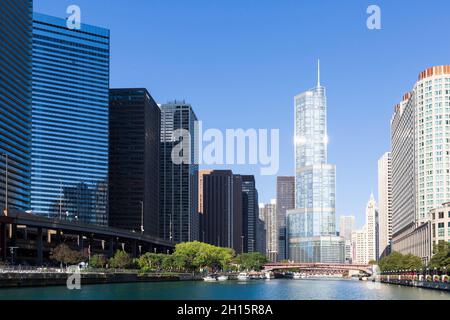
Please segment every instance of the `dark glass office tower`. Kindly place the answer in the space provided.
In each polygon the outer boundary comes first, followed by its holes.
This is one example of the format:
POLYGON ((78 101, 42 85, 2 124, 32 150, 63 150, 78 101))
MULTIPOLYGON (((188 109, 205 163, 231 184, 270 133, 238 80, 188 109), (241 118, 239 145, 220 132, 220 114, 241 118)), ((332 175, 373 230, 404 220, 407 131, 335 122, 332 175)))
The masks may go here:
POLYGON ((158 234, 159 200, 159 169, 160 128, 161 118, 160 109, 146 89, 111 89, 110 94, 110 105, 109 110, 110 114, 109 175, 109 226, 142 232, 141 226, 143 226, 144 233, 157 236, 158 234))
POLYGON ((2 0, 0 6, 0 176, 0 212, 4 212, 5 208, 12 209, 28 210, 30 206, 30 155, 32 87, 31 83, 32 65, 32 0, 2 0))
POLYGON ((108 29, 82 24, 80 30, 67 28, 66 20, 35 13, 33 25, 33 97, 32 120, 32 141, 31 206, 34 214, 101 225, 107 225, 108 129, 110 38, 108 29))
POLYGON ((276 193, 277 193, 276 203, 278 234, 278 260, 283 260, 288 259, 287 251, 286 232, 286 223, 287 217, 286 212, 295 208, 295 176, 278 176, 277 179, 276 193))
POLYGON ((194 164, 196 157, 196 124, 197 118, 191 106, 183 102, 174 101, 161 106, 161 126, 160 173, 160 201, 159 236, 167 240, 178 242, 194 241, 199 239, 198 185, 198 164, 194 164), (181 141, 190 142, 186 148, 191 162, 178 164, 172 161, 172 152, 176 146, 179 146, 181 141), (185 139, 176 135, 182 130, 190 135, 185 139))
POLYGON ((242 179, 243 213, 243 220, 244 252, 256 252, 257 223, 259 212, 258 197, 258 193, 256 187, 255 180, 254 176, 250 175, 241 175, 242 179))
POLYGON ((242 252, 244 245, 244 240, 242 230, 242 181, 241 176, 235 175, 229 170, 215 170, 211 172, 203 175, 203 185, 198 187, 202 188, 203 198, 203 212, 200 218, 200 230, 202 237, 202 241, 208 243, 222 247, 227 247, 232 248, 238 253, 242 252))

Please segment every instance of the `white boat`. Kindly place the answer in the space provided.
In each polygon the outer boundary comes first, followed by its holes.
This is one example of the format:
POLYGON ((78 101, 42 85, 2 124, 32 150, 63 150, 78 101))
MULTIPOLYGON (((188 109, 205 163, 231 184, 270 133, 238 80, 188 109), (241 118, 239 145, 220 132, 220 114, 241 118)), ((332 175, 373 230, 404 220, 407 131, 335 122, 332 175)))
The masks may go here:
POLYGON ((216 277, 211 276, 207 276, 202 279, 206 282, 215 282, 217 281, 216 277))
POLYGON ((224 275, 217 277, 217 281, 227 281, 228 280, 228 276, 224 275))
POLYGON ((242 281, 249 280, 250 278, 248 274, 244 272, 240 273, 239 273, 237 277, 238 280, 242 281))
POLYGON ((272 279, 274 278, 274 274, 271 272, 266 272, 264 275, 266 279, 272 279))
POLYGON ((302 274, 296 272, 296 273, 293 274, 293 279, 301 279, 302 278, 302 274))

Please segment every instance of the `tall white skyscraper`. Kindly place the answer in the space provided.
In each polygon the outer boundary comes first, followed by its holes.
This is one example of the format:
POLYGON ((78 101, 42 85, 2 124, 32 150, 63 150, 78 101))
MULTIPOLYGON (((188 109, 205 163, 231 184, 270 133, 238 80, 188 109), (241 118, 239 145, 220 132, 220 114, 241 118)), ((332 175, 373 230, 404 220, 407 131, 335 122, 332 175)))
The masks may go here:
POLYGON ((391 153, 387 151, 378 161, 378 190, 379 212, 379 254, 380 256, 389 254, 389 248, 392 237, 392 174, 391 153))
POLYGON ((317 86, 296 96, 294 100, 295 108, 295 164, 296 168, 295 189, 295 209, 287 212, 288 226, 287 224, 289 256, 290 259, 299 262, 337 262, 342 263, 344 259, 344 242, 341 238, 336 236, 335 207, 335 165, 327 163, 327 147, 328 143, 327 128, 327 106, 326 91, 320 82, 320 64, 318 70, 318 81, 317 86))
POLYGON ((378 211, 375 199, 372 193, 366 207, 366 231, 365 229, 366 235, 366 247, 367 261, 369 262, 372 260, 377 261, 379 256, 378 251, 378 211))
POLYGON ((352 234, 352 263, 355 264, 368 264, 367 245, 366 227, 365 226, 360 230, 354 231, 352 234))
POLYGON ((392 164, 392 227, 393 231, 392 250, 404 253, 411 253, 419 256, 425 261, 429 260, 431 253, 431 248, 427 242, 423 241, 424 236, 428 237, 430 231, 428 219, 431 210, 440 206, 444 203, 450 201, 450 65, 432 67, 420 73, 418 79, 411 92, 406 93, 403 97, 402 102, 396 105, 391 124, 392 164))

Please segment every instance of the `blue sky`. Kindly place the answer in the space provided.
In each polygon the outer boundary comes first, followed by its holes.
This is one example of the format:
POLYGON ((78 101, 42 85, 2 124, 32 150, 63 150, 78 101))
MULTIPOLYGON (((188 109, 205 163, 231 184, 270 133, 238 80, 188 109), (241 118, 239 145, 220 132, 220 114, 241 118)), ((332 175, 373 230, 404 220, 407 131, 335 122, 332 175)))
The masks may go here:
MULTIPOLYGON (((372 190, 377 192, 377 160, 389 147, 389 127, 393 106, 400 101, 403 93, 410 90, 420 71, 432 65, 450 64, 450 22, 448 15, 450 4, 447 0, 437 1, 375 1, 223 0, 113 0, 34 0, 35 11, 63 17, 68 5, 75 4, 81 6, 83 22, 109 28, 111 32, 111 87, 146 87, 157 101, 162 103, 177 98, 190 102, 206 128, 255 128, 280 128, 280 175, 294 175, 293 142, 293 96, 316 84, 316 60, 320 57, 322 68, 322 84, 327 87, 328 99, 329 161, 337 165, 337 215, 355 214, 358 226, 363 225, 365 205, 372 190), (379 5, 382 11, 382 30, 367 30, 366 25, 366 8, 371 4, 379 5)), ((256 174, 261 202, 275 197, 275 176, 261 177, 257 166, 230 166, 235 173, 256 174)))

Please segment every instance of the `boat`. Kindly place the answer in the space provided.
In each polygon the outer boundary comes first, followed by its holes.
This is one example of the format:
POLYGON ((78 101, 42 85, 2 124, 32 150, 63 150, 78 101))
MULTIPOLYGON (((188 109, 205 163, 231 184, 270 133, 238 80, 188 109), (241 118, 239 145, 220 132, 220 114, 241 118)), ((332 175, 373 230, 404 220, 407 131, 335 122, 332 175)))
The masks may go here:
POLYGON ((227 281, 228 280, 228 276, 224 275, 219 276, 217 277, 217 281, 227 281))
POLYGON ((206 282, 216 282, 217 280, 217 278, 213 276, 207 276, 202 279, 206 282))
POLYGON ((238 274, 237 279, 241 281, 249 280, 250 278, 248 274, 244 272, 242 272, 238 274))
POLYGON ((301 279, 302 277, 302 275, 301 274, 296 272, 296 273, 293 274, 293 279, 301 279))
POLYGON ((271 272, 267 272, 264 274, 266 280, 267 279, 273 279, 275 277, 273 273, 271 272))

